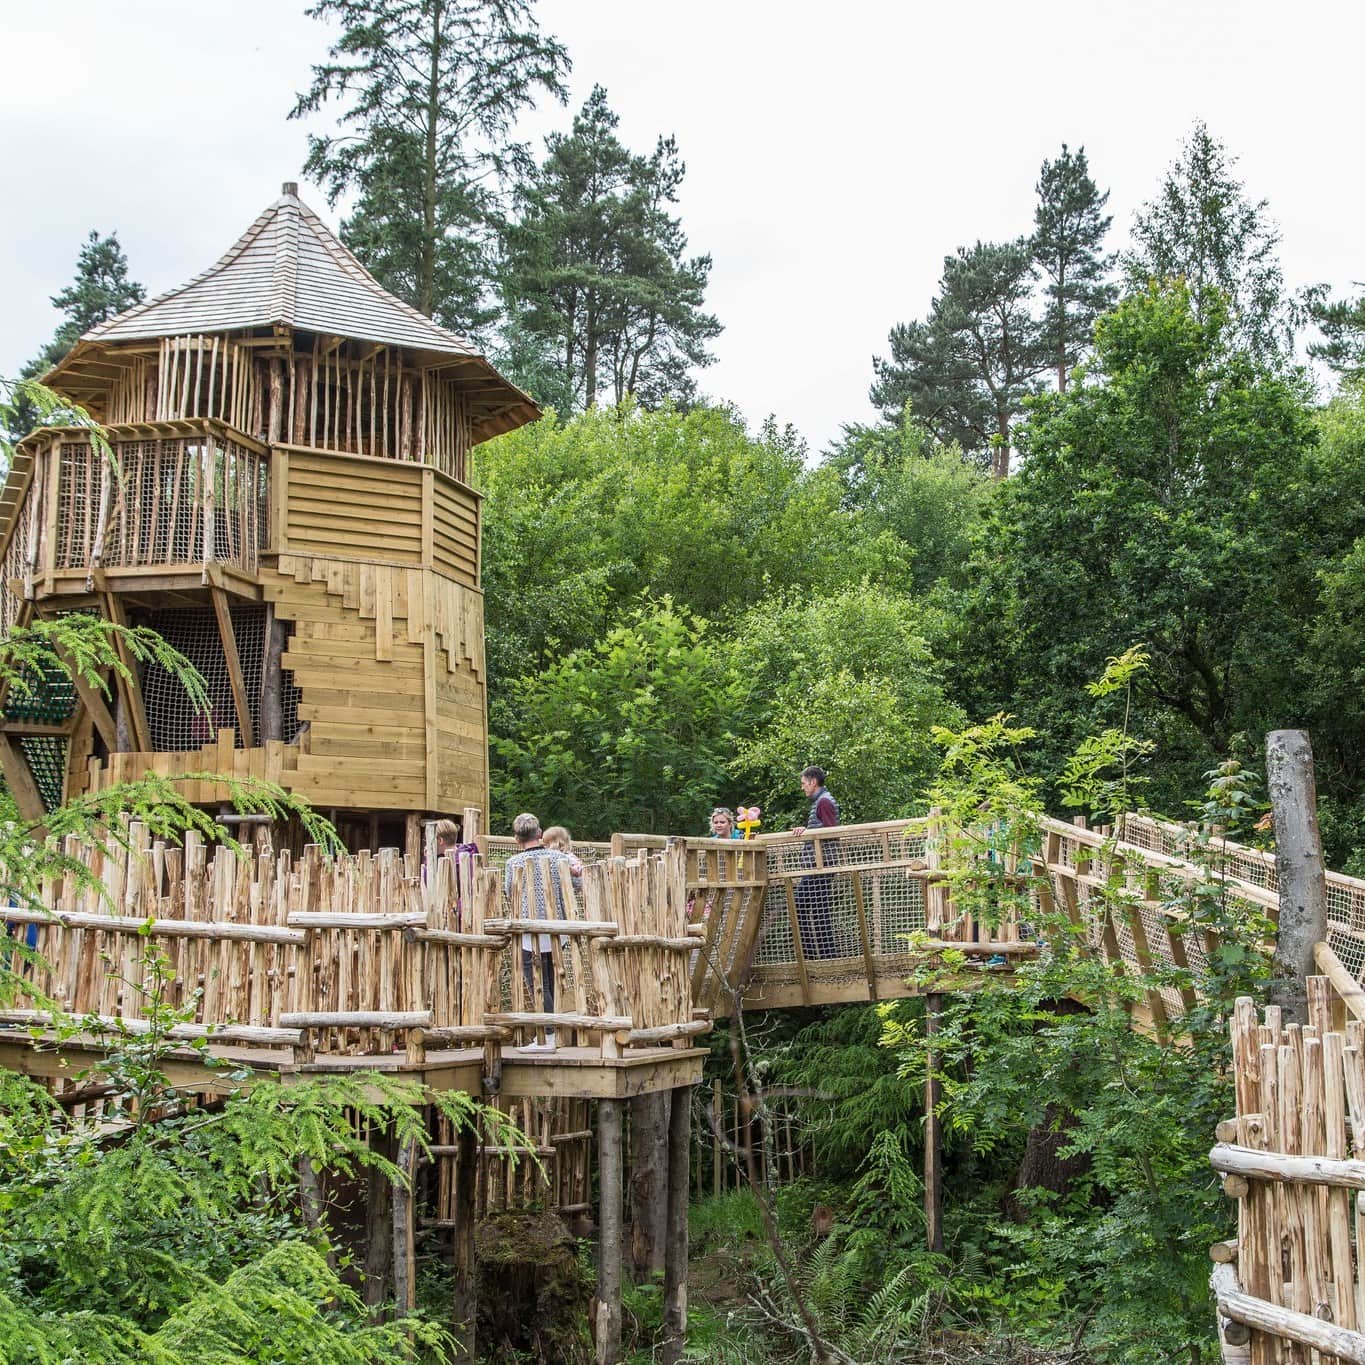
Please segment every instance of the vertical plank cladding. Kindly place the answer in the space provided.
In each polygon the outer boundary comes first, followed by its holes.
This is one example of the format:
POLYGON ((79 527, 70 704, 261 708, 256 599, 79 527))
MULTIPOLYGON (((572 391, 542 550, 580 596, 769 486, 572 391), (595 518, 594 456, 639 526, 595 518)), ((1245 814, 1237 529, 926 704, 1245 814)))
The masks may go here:
POLYGON ((291 553, 414 565, 422 562, 421 469, 387 460, 316 451, 296 446, 281 446, 288 453, 285 514, 287 545, 291 553))
POLYGON ((479 587, 480 498, 471 488, 438 475, 434 482, 433 529, 433 562, 435 567, 469 587, 479 587))

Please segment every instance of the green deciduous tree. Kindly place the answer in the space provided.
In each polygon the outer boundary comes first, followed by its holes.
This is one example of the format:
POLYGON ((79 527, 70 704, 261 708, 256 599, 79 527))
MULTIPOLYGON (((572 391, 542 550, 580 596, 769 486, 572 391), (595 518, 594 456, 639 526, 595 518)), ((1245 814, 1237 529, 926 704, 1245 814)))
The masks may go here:
POLYGON ((312 85, 300 95, 290 117, 316 113, 334 99, 343 103, 340 133, 310 136, 305 173, 321 185, 333 205, 350 190, 359 196, 341 234, 386 288, 445 326, 474 333, 491 320, 491 250, 509 177, 527 164, 526 148, 511 138, 517 116, 542 94, 563 100, 568 58, 562 44, 541 34, 526 0, 317 0, 308 15, 337 24, 342 31, 329 50, 330 61, 314 67, 312 85))
POLYGON ((1134 246, 1124 260, 1133 287, 1143 288, 1149 280, 1179 278, 1187 282, 1196 317, 1229 312, 1235 337, 1259 362, 1276 363, 1289 357, 1297 314, 1287 296, 1278 254, 1280 233, 1267 214, 1267 200, 1250 201, 1243 183, 1233 174, 1236 160, 1199 120, 1166 175, 1159 194, 1137 214, 1133 230, 1134 246))
POLYGON ((1058 391, 1066 389, 1068 371, 1077 364, 1091 343, 1095 320, 1114 304, 1118 288, 1107 278, 1113 259, 1102 252, 1102 243, 1113 219, 1104 212, 1109 192, 1101 193, 1091 177, 1084 147, 1072 152, 1064 143, 1059 158, 1043 162, 1038 183, 1034 233, 1030 245, 1034 260, 1046 281, 1040 345, 1049 353, 1056 370, 1058 391))
POLYGON ((845 489, 844 506, 856 523, 855 533, 870 551, 878 552, 883 562, 882 580, 925 593, 938 584, 959 585, 969 568, 973 536, 986 514, 993 485, 955 446, 943 446, 908 412, 897 425, 848 426, 826 460, 839 475, 845 489))
POLYGON ((939 290, 926 321, 898 325, 890 331, 890 359, 874 358, 875 379, 869 397, 889 421, 898 422, 906 405, 944 444, 954 442, 985 460, 998 478, 1008 473, 1013 424, 1034 381, 1050 360, 1029 307, 1035 267, 1027 239, 1010 242, 977 244, 946 258, 939 290))
POLYGON ((732 411, 698 407, 687 413, 595 410, 565 422, 543 420, 475 449, 475 479, 485 495, 484 582, 487 600, 491 673, 497 681, 537 670, 555 654, 589 645, 644 595, 663 596, 717 622, 736 615, 775 584, 786 586, 823 582, 846 571, 842 553, 846 521, 839 512, 840 486, 832 471, 807 469, 799 440, 772 425, 753 435, 732 411))
POLYGON ((742 680, 708 624, 665 600, 640 607, 595 644, 566 655, 541 672, 512 684, 511 708, 521 722, 519 737, 495 740, 494 811, 506 818, 527 805, 548 821, 563 821, 579 834, 600 838, 616 830, 679 832, 698 826, 726 782, 726 768, 744 692, 742 680))
MULTIPOLYGON (((142 301, 146 294, 143 286, 129 278, 127 260, 115 232, 103 237, 93 229, 80 250, 73 282, 51 298, 52 305, 65 315, 50 342, 19 372, 20 381, 36 379, 53 367, 85 332, 142 301)), ((6 440, 15 443, 35 427, 41 417, 30 393, 15 393, 13 404, 2 412, 6 440)))
POLYGON ((631 153, 617 137, 618 118, 608 105, 606 91, 596 85, 568 133, 549 136, 545 161, 520 186, 520 220, 507 232, 503 287, 509 315, 557 361, 559 394, 590 408, 606 393, 618 404, 631 397, 654 406, 666 398, 687 399, 695 392, 690 371, 711 361, 705 345, 720 332, 719 323, 702 308, 711 264, 709 256, 686 257, 687 240, 673 208, 685 171, 674 140, 661 138, 650 157, 631 153))
POLYGON ((1091 384, 1036 400, 1026 431, 1024 468, 1006 490, 979 563, 985 604, 1011 617, 1018 666, 1012 684, 1023 717, 1069 744, 1085 723, 1073 700, 1084 682, 1135 641, 1153 654, 1145 687, 1159 700, 1170 746, 1203 768, 1239 734, 1300 722, 1310 661, 1303 635, 1317 608, 1317 569, 1334 545, 1350 540, 1352 459, 1321 459, 1306 393, 1299 381, 1254 363, 1235 343, 1220 294, 1206 291, 1200 312, 1190 285, 1169 281, 1132 296, 1099 324, 1091 384))
POLYGON ((939 765, 931 734, 934 725, 954 723, 959 714, 943 694, 939 666, 918 629, 916 599, 890 590, 860 583, 826 595, 777 597, 760 604, 735 624, 733 653, 735 663, 750 685, 752 700, 732 768, 744 791, 764 805, 771 827, 798 822, 808 809, 796 779, 802 768, 813 763, 827 767, 845 822, 897 818, 917 808, 939 765))

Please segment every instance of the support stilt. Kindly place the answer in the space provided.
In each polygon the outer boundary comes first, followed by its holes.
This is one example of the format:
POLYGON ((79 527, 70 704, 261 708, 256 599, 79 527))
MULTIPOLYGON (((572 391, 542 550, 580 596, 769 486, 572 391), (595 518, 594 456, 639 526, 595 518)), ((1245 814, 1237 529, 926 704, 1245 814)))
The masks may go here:
POLYGON ((675 1365, 681 1361, 686 1342, 687 1312, 689 1162, 691 1145, 691 1088, 683 1087, 671 1091, 671 1109, 668 1133, 667 1188, 663 1306, 664 1324, 663 1365, 675 1365))
POLYGON ((394 1182, 391 1196, 393 1250, 392 1263, 394 1286, 394 1298, 401 1312, 412 1312, 416 1306, 414 1223, 414 1195, 412 1184, 414 1170, 413 1147, 410 1142, 405 1142, 399 1154, 398 1166, 407 1179, 407 1184, 394 1182))
MULTIPOLYGON (((386 1175, 372 1167, 367 1170, 365 1253, 363 1299, 372 1308, 384 1302, 392 1267, 392 1187, 386 1175)), ((373 1148, 392 1159, 394 1154, 392 1141, 387 1133, 372 1128, 369 1139, 373 1148)))
POLYGON ((631 1100, 630 1131, 631 1272, 635 1282, 643 1282, 664 1270, 667 1221, 670 1091, 659 1091, 638 1096, 631 1100))
POLYGON ((599 1101, 598 1119, 600 1208, 595 1365, 618 1365, 621 1360, 621 1283, 623 1204, 622 1175, 622 1101, 613 1099, 599 1101))
POLYGON ((479 1171, 479 1135, 476 1127, 470 1126, 460 1130, 457 1141, 458 1151, 455 1169, 453 1278, 452 1291, 452 1330, 456 1340, 455 1365, 473 1365, 476 1358, 476 1329, 477 1307, 475 1245, 476 1202, 479 1171))

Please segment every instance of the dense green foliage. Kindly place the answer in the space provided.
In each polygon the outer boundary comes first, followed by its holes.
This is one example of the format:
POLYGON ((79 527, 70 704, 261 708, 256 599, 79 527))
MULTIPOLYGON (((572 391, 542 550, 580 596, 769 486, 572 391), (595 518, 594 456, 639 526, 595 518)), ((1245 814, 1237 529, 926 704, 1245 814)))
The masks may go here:
POLYGON ((966 540, 985 505, 985 482, 952 454, 931 452, 921 432, 849 438, 857 457, 811 469, 789 435, 769 426, 756 437, 729 411, 700 407, 689 412, 598 411, 564 423, 549 418, 479 450, 476 476, 486 496, 485 584, 488 600, 496 823, 537 802, 580 834, 600 836, 622 827, 702 829, 714 800, 758 801, 785 820, 804 813, 794 775, 808 763, 828 760, 851 813, 910 812, 933 774, 928 727, 953 718, 931 642, 943 619, 924 594, 959 573, 966 540))
MULTIPOLYGON (((346 1250, 325 1225, 309 1228, 299 1213, 298 1176, 301 1159, 343 1181, 373 1166, 391 1180, 405 1179, 366 1139, 372 1126, 422 1147, 426 1140, 421 1103, 434 1103, 458 1125, 475 1121, 476 1104, 458 1091, 427 1096, 410 1084, 379 1075, 333 1078, 286 1087, 268 1081, 248 1087, 246 1075, 223 1068, 227 1099, 197 1106, 167 1080, 165 1031, 194 1010, 169 1010, 153 989, 142 1009, 154 1031, 113 1039, 110 1054, 78 1078, 108 1087, 102 1118, 73 1120, 37 1084, 0 1070, 0 1206, 7 1232, 0 1246, 0 1356, 16 1365, 46 1365, 75 1359, 100 1365, 134 1359, 173 1365, 183 1362, 374 1361, 414 1358, 418 1347, 439 1347, 448 1340, 440 1326, 420 1317, 377 1323, 332 1263, 346 1250)), ((144 958, 155 982, 160 965, 151 953, 144 958)))

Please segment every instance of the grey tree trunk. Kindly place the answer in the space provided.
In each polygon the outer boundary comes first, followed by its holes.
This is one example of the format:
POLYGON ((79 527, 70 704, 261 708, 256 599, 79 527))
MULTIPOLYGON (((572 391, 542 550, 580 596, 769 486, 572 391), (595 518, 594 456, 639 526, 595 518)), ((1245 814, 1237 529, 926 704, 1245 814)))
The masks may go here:
POLYGON ((1325 871, 1317 813, 1313 756, 1308 732, 1298 730, 1270 731, 1266 741, 1267 784, 1273 812, 1279 887, 1279 921, 1270 992, 1272 1001, 1284 1009, 1286 1022, 1307 1023, 1306 978, 1315 972, 1314 946, 1327 937, 1327 911, 1325 871))

